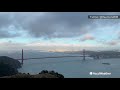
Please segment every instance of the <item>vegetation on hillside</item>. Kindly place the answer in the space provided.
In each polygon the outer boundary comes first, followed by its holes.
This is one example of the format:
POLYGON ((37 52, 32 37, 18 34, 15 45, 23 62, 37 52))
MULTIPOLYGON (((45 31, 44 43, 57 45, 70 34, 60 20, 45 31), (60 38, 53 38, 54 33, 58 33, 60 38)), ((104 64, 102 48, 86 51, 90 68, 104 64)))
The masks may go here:
POLYGON ((64 78, 64 76, 63 75, 53 71, 42 70, 44 71, 42 71, 38 74, 34 75, 30 75, 29 73, 25 74, 27 73, 18 73, 14 75, 9 76, 5 76, 1 78, 64 78))

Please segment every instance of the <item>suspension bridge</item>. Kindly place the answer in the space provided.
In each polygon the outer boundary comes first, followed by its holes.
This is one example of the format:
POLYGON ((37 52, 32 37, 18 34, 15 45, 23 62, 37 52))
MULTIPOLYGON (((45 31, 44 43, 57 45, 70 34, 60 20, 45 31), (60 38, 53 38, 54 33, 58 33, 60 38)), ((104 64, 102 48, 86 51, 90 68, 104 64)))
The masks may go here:
MULTIPOLYGON (((65 56, 53 56, 45 57, 33 58, 24 58, 23 54, 24 56, 23 52, 23 48, 22 51, 22 58, 18 59, 15 60, 21 60, 21 64, 23 64, 24 60, 36 59, 40 59, 51 58, 60 58, 73 57, 83 57, 83 60, 86 60, 86 57, 92 57, 90 55, 86 55, 85 50, 84 48, 83 51, 83 55, 81 55, 75 56, 77 55, 73 56, 67 56, 69 55, 65 56)), ((94 56, 93 58, 97 57, 95 58, 99 59, 99 56, 94 56)))

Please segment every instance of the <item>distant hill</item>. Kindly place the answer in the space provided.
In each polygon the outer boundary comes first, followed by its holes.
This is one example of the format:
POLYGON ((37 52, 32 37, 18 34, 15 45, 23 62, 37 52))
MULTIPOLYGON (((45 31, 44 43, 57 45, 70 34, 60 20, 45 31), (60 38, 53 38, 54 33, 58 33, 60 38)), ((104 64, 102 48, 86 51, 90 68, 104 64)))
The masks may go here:
MULTIPOLYGON (((87 55, 91 55, 89 56, 93 57, 97 55, 99 55, 100 58, 120 58, 120 52, 116 51, 90 51, 86 50, 85 53, 87 55)), ((72 52, 63 52, 65 53, 74 54, 78 54, 82 55, 83 53, 83 51, 76 51, 72 52)))

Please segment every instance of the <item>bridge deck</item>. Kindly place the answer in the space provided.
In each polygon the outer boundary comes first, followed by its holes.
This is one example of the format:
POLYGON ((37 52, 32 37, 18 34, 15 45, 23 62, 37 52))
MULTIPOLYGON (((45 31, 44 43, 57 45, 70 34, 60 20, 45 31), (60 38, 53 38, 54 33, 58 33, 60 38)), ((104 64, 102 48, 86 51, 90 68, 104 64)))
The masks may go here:
MULTIPOLYGON (((26 58, 24 59, 23 60, 34 59, 39 59, 52 58, 58 58, 71 57, 83 57, 85 56, 52 56, 50 57, 46 57, 34 58, 26 58)), ((92 56, 86 55, 85 57, 90 57, 92 56)), ((22 59, 16 59, 17 60, 22 60, 22 59)))

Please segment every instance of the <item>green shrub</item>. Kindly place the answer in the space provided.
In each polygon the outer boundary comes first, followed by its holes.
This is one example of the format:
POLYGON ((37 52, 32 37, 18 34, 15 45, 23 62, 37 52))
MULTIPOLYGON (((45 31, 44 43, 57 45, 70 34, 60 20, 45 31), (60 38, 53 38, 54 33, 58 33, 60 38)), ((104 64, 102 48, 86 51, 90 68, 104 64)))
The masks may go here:
MULTIPOLYGON (((58 73, 54 71, 50 71, 45 70, 41 71, 41 74, 47 73, 55 76, 59 78, 64 78, 64 76, 63 75, 58 73)), ((39 72, 39 74, 40 74, 40 73, 39 72)))
POLYGON ((48 71, 47 70, 43 70, 42 69, 41 74, 48 73, 48 71))

